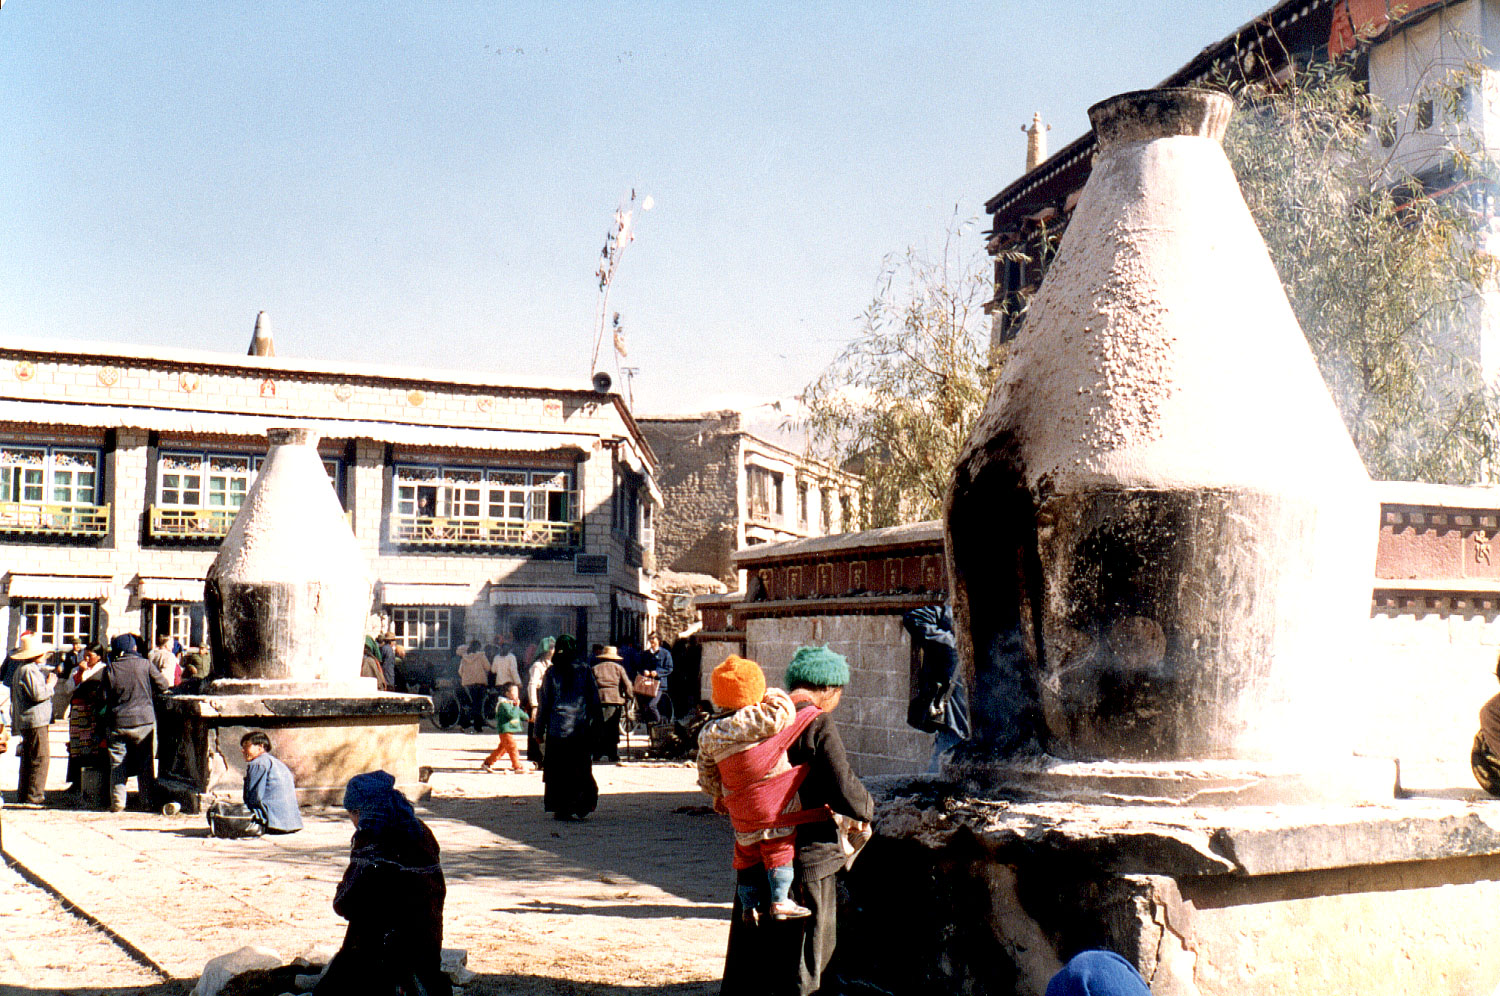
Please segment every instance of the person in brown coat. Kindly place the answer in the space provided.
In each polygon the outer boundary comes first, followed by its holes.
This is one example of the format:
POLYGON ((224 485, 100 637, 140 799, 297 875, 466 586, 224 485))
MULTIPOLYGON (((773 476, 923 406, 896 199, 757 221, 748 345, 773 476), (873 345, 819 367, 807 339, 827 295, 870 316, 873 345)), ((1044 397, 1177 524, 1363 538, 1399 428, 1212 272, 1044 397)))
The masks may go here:
POLYGON ((629 675, 622 665, 623 659, 614 646, 607 646, 596 656, 593 670, 598 689, 602 720, 596 729, 596 739, 592 754, 595 760, 619 761, 619 741, 623 709, 632 693, 629 675))

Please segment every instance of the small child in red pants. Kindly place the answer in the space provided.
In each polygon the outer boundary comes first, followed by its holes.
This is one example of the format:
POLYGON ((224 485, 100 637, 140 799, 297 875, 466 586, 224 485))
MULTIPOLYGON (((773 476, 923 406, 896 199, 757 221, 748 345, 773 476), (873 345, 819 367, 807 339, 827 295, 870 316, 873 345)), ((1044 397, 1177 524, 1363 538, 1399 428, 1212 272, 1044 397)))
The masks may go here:
MULTIPOLYGON (((774 919, 809 917, 811 911, 789 898, 794 876, 795 827, 776 824, 778 816, 798 810, 795 784, 784 777, 792 772, 783 743, 766 744, 790 728, 798 711, 786 691, 765 688, 764 674, 755 662, 732 655, 711 672, 713 705, 734 711, 707 721, 699 734, 698 777, 700 787, 713 799, 716 809, 730 813, 735 832, 733 867, 739 871, 760 865, 765 868, 771 897, 764 910, 774 919)), ((743 883, 738 886, 741 915, 752 922, 763 908, 760 888, 743 883)))
POLYGON ((514 736, 525 731, 526 714, 520 706, 519 687, 516 683, 507 683, 501 686, 501 698, 497 705, 496 721, 499 732, 499 744, 482 762, 481 770, 489 772, 494 770, 493 765, 504 755, 509 755, 515 773, 522 773, 526 770, 522 765, 514 736))

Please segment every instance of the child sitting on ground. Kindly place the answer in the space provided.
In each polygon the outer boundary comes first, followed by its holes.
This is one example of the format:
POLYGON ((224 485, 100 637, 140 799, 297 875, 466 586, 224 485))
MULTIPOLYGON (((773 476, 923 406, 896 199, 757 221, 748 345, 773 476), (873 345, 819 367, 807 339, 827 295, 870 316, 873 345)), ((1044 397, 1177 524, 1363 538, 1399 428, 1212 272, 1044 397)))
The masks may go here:
MULTIPOLYGON (((796 791, 800 778, 787 761, 786 746, 806 722, 792 729, 798 711, 786 691, 766 688, 763 672, 757 663, 733 654, 711 672, 713 704, 720 709, 733 711, 705 722, 698 737, 698 782, 720 811, 729 813, 735 832, 733 867, 739 871, 763 865, 770 890, 769 915, 775 919, 810 917, 810 910, 789 898, 794 872, 795 821, 779 819, 799 809, 796 791)), ((741 918, 754 923, 762 908, 760 888, 742 877, 738 890, 741 918)))
POLYGON ((501 698, 497 705, 496 722, 499 733, 499 744, 482 762, 481 770, 492 773, 494 764, 504 755, 509 755, 514 773, 525 773, 514 736, 525 731, 527 715, 520 705, 519 684, 508 682, 500 686, 501 698))

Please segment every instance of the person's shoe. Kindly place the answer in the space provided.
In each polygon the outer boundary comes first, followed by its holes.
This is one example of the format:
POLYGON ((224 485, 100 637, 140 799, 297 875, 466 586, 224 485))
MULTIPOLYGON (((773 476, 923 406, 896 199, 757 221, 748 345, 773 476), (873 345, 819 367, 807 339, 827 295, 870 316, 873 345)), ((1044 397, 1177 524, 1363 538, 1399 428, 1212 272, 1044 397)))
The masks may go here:
POLYGON ((484 773, 495 773, 495 769, 490 765, 486 764, 482 764, 480 767, 480 771, 484 773))
POLYGON ((119 813, 124 812, 126 808, 123 803, 112 802, 109 807, 109 812, 114 813, 119 813))
POLYGON ((160 812, 162 816, 174 816, 180 814, 181 810, 181 806, 176 802, 167 802, 161 807, 160 812))
POLYGON ((740 913, 739 917, 741 924, 747 927, 754 927, 758 926, 760 917, 759 910, 754 907, 742 907, 740 913))
POLYGON ((812 914, 811 910, 790 900, 785 900, 777 902, 773 902, 770 907, 770 915, 776 920, 796 919, 810 917, 812 914))

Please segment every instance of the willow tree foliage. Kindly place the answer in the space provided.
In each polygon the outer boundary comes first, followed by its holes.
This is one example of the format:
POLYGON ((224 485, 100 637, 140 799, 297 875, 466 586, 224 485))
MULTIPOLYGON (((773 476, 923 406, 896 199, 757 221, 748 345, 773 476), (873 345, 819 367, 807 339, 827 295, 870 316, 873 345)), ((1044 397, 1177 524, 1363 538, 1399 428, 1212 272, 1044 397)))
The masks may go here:
POLYGON ((861 316, 858 332, 836 359, 804 392, 808 436, 817 455, 864 474, 860 513, 861 527, 871 528, 937 517, 960 449, 984 404, 994 377, 989 355, 989 324, 983 304, 992 297, 991 265, 970 221, 950 227, 940 253, 925 254, 913 249, 885 259, 872 300, 861 316))
POLYGON ((1435 65, 1419 79, 1406 106, 1386 106, 1343 66, 1313 66, 1280 85, 1257 83, 1229 87, 1239 106, 1224 146, 1292 305, 1359 452, 1374 478, 1470 483, 1490 476, 1495 446, 1494 394, 1484 386, 1478 367, 1481 292, 1494 290, 1494 260, 1485 250, 1489 197, 1488 166, 1466 122, 1477 65, 1435 65))

